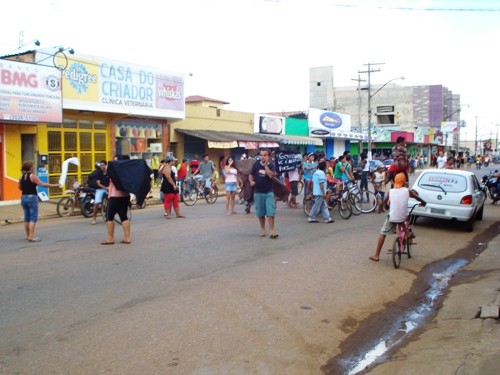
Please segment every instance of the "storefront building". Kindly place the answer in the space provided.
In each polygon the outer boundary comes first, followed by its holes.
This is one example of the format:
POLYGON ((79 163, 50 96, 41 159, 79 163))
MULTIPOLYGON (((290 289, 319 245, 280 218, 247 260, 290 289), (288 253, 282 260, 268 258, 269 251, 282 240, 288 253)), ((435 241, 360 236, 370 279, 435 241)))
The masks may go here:
MULTIPOLYGON (((83 184, 99 160, 110 160, 115 154, 126 154, 134 158, 143 158, 152 168, 169 150, 169 128, 171 123, 185 118, 183 74, 92 56, 74 55, 69 56, 59 51, 36 50, 31 52, 25 63, 0 60, 0 65, 15 65, 15 69, 38 72, 46 77, 55 76, 62 99, 59 117, 48 120, 41 117, 31 123, 20 117, 0 122, 1 147, 2 155, 6 155, 6 161, 2 160, 1 200, 15 200, 21 198, 17 185, 23 160, 31 160, 35 162, 38 174, 52 184, 58 182, 61 175, 61 166, 69 157, 79 158, 80 166, 70 164, 65 185, 62 189, 50 188, 46 193, 52 198, 57 197, 66 189, 71 188, 75 180, 83 184), (45 66, 48 54, 53 59, 53 66, 45 66)), ((42 102, 46 111, 55 111, 56 106, 42 102)), ((18 59, 19 55, 6 58, 18 59)))

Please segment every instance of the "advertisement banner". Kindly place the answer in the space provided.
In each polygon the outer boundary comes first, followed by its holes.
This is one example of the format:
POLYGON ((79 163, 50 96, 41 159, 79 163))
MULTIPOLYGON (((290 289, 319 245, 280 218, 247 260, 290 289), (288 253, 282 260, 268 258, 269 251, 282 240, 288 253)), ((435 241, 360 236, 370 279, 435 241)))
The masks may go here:
POLYGON ((284 128, 285 121, 284 117, 256 114, 254 120, 254 133, 273 134, 285 134, 285 126, 284 128))
MULTIPOLYGON (((175 73, 113 60, 79 55, 72 55, 67 57, 68 61, 67 67, 62 74, 64 108, 89 111, 118 113, 163 118, 173 118, 184 119, 185 100, 184 95, 184 75, 180 73, 175 73)), ((56 54, 56 61, 65 58, 56 54)), ((65 65, 64 60, 55 63, 65 65)))
POLYGON ((293 170, 301 165, 302 161, 302 156, 300 152, 288 150, 275 150, 275 169, 277 173, 282 173, 293 170))
POLYGON ((441 122, 441 132, 444 133, 448 133, 457 132, 458 130, 458 123, 455 121, 451 121, 453 122, 441 122))
POLYGON ((309 114, 308 118, 309 122, 309 136, 334 137, 331 132, 345 134, 343 133, 351 132, 351 116, 344 114, 312 108, 309 108, 309 114))
POLYGON ((55 68, 46 67, 33 64, 23 63, 6 60, 0 60, 0 119, 8 121, 36 122, 49 123, 62 123, 62 111, 61 72, 55 68))

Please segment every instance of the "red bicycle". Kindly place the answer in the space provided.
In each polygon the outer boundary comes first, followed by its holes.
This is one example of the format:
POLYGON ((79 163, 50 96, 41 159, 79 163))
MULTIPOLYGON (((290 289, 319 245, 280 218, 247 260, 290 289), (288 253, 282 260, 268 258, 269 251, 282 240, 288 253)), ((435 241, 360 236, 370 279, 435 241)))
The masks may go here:
POLYGON ((411 214, 416 206, 420 205, 420 203, 414 205, 410 211, 407 220, 401 223, 397 223, 397 236, 394 240, 393 246, 391 251, 392 253, 393 266, 397 269, 399 268, 401 261, 401 257, 404 253, 411 259, 411 247, 417 243, 413 243, 414 235, 412 227, 415 222, 415 217, 411 214))

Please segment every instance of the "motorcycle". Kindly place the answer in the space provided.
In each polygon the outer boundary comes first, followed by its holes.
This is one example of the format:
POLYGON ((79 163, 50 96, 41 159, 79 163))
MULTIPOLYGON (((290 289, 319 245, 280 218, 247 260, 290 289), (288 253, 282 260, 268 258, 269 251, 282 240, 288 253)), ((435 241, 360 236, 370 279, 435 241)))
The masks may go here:
POLYGON ((483 186, 487 189, 489 198, 492 200, 492 204, 495 204, 499 199, 500 201, 500 191, 499 193, 497 189, 498 181, 498 177, 494 176, 498 173, 498 170, 495 170, 495 172, 491 172, 487 175, 482 176, 482 182, 483 186))
POLYGON ((96 189, 85 186, 81 189, 80 197, 79 195, 80 204, 80 208, 83 216, 87 218, 91 218, 93 215, 93 208, 95 200, 95 191, 96 189))

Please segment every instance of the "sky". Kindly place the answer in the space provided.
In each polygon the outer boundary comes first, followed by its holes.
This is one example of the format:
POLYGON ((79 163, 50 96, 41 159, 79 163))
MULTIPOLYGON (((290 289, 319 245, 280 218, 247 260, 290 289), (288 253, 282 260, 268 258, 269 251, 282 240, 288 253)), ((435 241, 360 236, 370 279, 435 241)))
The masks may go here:
MULTIPOLYGON (((228 110, 255 112, 307 111, 309 104, 309 71, 310 67, 333 66, 335 87, 355 86, 359 71, 365 71, 368 63, 381 63, 371 77, 372 85, 381 85, 394 78, 404 76, 405 81, 395 81, 402 86, 429 85, 443 85, 461 96, 462 110, 461 117, 468 125, 461 131, 461 140, 488 139, 491 132, 494 139, 500 128, 499 100, 498 45, 500 38, 500 1, 421 0, 163 0, 119 1, 115 0, 18 0, 2 7, 2 21, 0 25, 0 55, 8 54, 19 46, 20 31, 24 44, 38 38, 42 48, 55 46, 72 47, 77 54, 92 55, 186 74, 185 79, 185 95, 200 95, 229 102, 228 110)), ((36 48, 32 43, 21 50, 36 48)))

